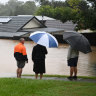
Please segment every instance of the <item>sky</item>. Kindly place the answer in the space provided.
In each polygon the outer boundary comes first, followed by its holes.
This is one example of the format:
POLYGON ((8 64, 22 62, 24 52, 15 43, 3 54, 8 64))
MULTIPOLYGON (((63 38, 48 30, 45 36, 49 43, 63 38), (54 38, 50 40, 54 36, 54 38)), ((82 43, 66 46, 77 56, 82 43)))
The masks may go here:
MULTIPOLYGON (((3 3, 4 4, 8 2, 10 0, 0 0, 0 3, 3 3)), ((20 1, 24 1, 22 2, 30 1, 34 1, 32 0, 17 0, 20 1)), ((66 1, 64 0, 54 0, 57 1, 66 1)))

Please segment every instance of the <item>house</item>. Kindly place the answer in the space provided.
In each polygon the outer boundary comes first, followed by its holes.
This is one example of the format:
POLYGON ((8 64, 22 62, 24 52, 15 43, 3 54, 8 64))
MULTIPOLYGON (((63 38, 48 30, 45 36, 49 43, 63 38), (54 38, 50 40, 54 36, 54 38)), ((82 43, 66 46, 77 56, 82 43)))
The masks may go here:
MULTIPOLYGON (((74 24, 70 21, 68 21, 64 23, 63 23, 59 20, 54 19, 49 17, 43 16, 44 17, 40 16, 24 15, 25 16, 20 15, 18 16, 0 16, 0 38, 18 39, 21 37, 29 38, 29 36, 32 32, 39 31, 44 31, 52 34, 57 38, 58 42, 64 43, 65 41, 63 39, 63 32, 68 32, 72 31, 70 32, 74 31, 74 29, 76 25, 77 24, 74 24)), ((86 32, 82 33, 89 41, 91 45, 96 45, 95 43, 96 39, 96 33, 84 33, 86 32)))
POLYGON ((66 32, 68 32, 72 31, 70 32, 74 31, 76 30, 74 30, 76 25, 75 23, 74 25, 72 21, 68 21, 64 23, 63 23, 59 20, 58 20, 45 16, 41 17, 43 16, 36 16, 37 19, 41 21, 43 21, 43 22, 45 25, 46 26, 49 28, 56 28, 63 29, 65 33, 66 32))
POLYGON ((50 28, 45 25, 44 24, 41 20, 39 20, 34 16, 25 16, 27 15, 23 16, 22 15, 20 16, 0 16, 0 38, 9 38, 24 37, 29 37, 30 33, 34 32, 35 31, 44 31, 48 32, 52 34, 56 32, 64 32, 64 31, 63 29, 55 28, 50 28))

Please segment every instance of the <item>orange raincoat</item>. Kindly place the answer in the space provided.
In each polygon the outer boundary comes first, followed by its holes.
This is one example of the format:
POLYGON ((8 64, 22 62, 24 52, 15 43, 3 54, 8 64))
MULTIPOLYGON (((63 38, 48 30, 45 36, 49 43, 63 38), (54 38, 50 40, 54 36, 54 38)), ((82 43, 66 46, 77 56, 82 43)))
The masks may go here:
POLYGON ((14 56, 17 61, 28 61, 26 50, 25 46, 21 43, 17 44, 14 48, 14 56))

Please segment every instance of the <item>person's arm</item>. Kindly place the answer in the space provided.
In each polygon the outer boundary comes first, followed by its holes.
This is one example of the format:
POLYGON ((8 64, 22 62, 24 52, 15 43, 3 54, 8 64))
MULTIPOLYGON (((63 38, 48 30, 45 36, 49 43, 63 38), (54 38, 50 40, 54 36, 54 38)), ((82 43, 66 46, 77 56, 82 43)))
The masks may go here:
POLYGON ((67 59, 68 61, 71 57, 72 51, 72 47, 70 45, 68 51, 67 59))
POLYGON ((25 61, 27 61, 28 64, 28 59, 26 49, 27 48, 23 47, 22 50, 23 57, 25 61))
POLYGON ((36 51, 34 47, 33 46, 32 55, 32 59, 34 62, 35 52, 36 51))
POLYGON ((45 54, 48 54, 47 48, 45 46, 45 54))

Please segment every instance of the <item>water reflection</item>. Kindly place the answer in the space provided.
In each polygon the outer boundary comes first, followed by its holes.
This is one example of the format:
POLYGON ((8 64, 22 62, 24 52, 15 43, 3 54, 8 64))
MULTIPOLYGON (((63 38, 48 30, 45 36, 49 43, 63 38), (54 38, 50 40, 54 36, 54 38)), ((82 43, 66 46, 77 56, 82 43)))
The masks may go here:
MULTIPOLYGON (((54 74, 65 75, 69 75, 69 67, 67 65, 67 57, 68 45, 66 44, 59 44, 59 48, 48 48, 48 55, 46 57, 46 74, 54 74)), ((16 40, 8 40, 0 39, 0 73, 16 73, 16 71, 17 65, 16 67, 16 62, 13 56, 14 48, 14 46, 19 42, 16 40)), ((88 54, 84 54, 80 52, 78 64, 78 75, 87 76, 96 76, 96 47, 94 46, 92 46, 92 52, 88 54)), ((31 59, 31 55, 32 49, 35 44, 31 41, 26 41, 25 43, 25 47, 26 45, 29 61, 28 65, 27 63, 23 71, 23 74, 34 74, 33 71, 33 63, 31 59)))

